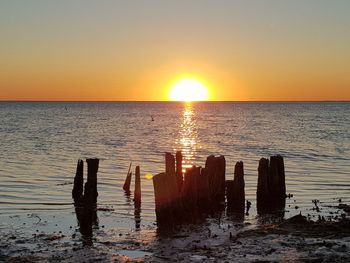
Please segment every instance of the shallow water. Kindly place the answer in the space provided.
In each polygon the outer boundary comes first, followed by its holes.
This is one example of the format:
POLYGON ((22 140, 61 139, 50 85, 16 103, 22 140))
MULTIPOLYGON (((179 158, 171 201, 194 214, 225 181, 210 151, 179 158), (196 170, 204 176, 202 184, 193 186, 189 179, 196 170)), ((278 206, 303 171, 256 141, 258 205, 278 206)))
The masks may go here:
MULTIPOLYGON (((226 179, 232 179, 235 161, 244 161, 246 190, 246 198, 253 202, 249 216, 244 217, 246 222, 256 224, 255 198, 259 158, 281 153, 285 159, 287 192, 295 196, 291 199, 287 199, 286 218, 300 212, 315 214, 311 200, 319 198, 323 206, 337 204, 339 198, 344 202, 350 202, 350 103, 248 103, 214 102, 200 103, 120 102, 97 103, 91 102, 49 102, 0 102, 0 232, 10 240, 15 236, 29 239, 39 233, 67 235, 60 245, 69 247, 80 238, 75 236, 78 227, 71 197, 72 184, 78 158, 100 157, 100 165, 98 173, 98 207, 105 209, 98 211, 98 222, 94 230, 97 246, 111 240, 122 239, 130 234, 130 239, 154 241, 156 231, 152 180, 147 179, 146 174, 155 174, 164 171, 164 152, 182 150, 184 154, 184 166, 203 165, 207 156, 211 154, 223 154, 226 158, 226 179), (139 214, 135 212, 132 197, 125 196, 122 187, 130 163, 141 166, 142 184, 142 206, 139 214)), ((117 249, 128 249, 127 245, 117 249)))
POLYGON ((97 157, 101 159, 98 177, 99 204, 113 206, 120 217, 128 217, 133 208, 121 190, 130 161, 134 165, 141 165, 142 179, 142 218, 150 221, 154 220, 154 203, 152 181, 143 177, 147 173, 155 174, 164 170, 163 153, 167 151, 183 150, 185 157, 185 167, 192 164, 203 165, 207 154, 225 154, 227 163, 227 178, 232 178, 234 163, 240 160, 244 161, 247 199, 254 200, 256 189, 258 159, 274 154, 281 154, 285 157, 287 191, 294 194, 299 207, 311 205, 310 199, 329 200, 336 198, 349 199, 350 195, 350 131, 350 103, 222 103, 218 102, 202 103, 150 103, 146 102, 132 103, 84 103, 28 102, 26 103, 0 103, 0 175, 0 213, 16 213, 26 210, 68 210, 72 208, 71 192, 76 163, 79 158, 97 157))

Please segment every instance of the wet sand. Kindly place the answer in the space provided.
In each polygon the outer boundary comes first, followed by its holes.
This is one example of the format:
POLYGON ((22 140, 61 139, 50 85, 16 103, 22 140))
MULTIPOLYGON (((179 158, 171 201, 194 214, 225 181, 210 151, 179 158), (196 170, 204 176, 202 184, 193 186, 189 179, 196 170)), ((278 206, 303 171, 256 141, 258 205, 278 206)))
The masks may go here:
MULTIPOLYGON (((155 224, 142 225, 137 229, 130 229, 129 226, 114 228, 108 226, 108 220, 115 220, 110 209, 99 209, 97 213, 100 219, 94 224, 91 242, 87 241, 76 222, 69 221, 66 215, 48 214, 44 216, 36 214, 14 215, 10 217, 8 228, 1 228, 0 253, 0 261, 11 262, 94 262, 98 261, 133 262, 173 262, 177 261, 188 262, 259 262, 266 261, 311 262, 346 262, 350 260, 350 230, 349 207, 346 203, 331 207, 325 207, 332 213, 339 215, 336 220, 331 218, 327 220, 321 217, 314 221, 309 219, 305 216, 297 215, 286 220, 278 216, 267 215, 244 220, 240 217, 234 216, 216 216, 210 217, 199 223, 180 226, 173 231, 159 231, 155 224), (107 224, 102 226, 101 221, 107 224)), ((121 227, 124 222, 119 222, 121 227)))

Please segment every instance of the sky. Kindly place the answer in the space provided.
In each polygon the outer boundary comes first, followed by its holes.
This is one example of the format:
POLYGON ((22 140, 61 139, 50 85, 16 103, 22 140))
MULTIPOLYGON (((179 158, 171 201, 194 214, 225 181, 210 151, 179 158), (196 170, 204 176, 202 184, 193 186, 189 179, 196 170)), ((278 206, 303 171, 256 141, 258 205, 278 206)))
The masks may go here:
POLYGON ((209 88, 209 100, 242 101, 282 101, 350 100, 350 0, 327 1, 321 0, 266 1, 182 0, 115 1, 63 0, 58 1, 42 0, 25 1, 11 0, 1 0, 0 8, 0 100, 67 100, 90 101, 109 100, 156 101, 169 100, 169 90, 176 81, 185 78, 196 79, 209 88))

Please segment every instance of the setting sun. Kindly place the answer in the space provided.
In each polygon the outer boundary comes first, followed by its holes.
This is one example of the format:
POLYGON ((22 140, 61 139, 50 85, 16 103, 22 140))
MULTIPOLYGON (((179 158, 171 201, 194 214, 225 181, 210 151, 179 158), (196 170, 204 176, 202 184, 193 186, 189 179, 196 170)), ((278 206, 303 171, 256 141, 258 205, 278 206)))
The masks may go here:
POLYGON ((171 87, 169 96, 171 100, 176 101, 204 101, 208 100, 208 88, 206 87, 200 82, 194 79, 183 79, 177 82, 171 87))

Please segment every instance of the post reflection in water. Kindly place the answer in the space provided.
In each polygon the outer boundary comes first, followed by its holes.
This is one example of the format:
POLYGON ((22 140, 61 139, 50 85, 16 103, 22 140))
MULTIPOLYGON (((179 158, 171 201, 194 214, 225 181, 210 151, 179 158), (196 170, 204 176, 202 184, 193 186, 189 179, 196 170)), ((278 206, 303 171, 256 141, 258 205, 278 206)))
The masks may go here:
POLYGON ((92 243, 93 233, 93 228, 99 229, 98 228, 99 222, 98 220, 97 211, 96 205, 92 206, 76 205, 75 208, 76 215, 83 245, 92 246, 93 242, 92 243))
POLYGON ((197 126, 195 112, 193 108, 193 104, 190 102, 185 102, 182 117, 179 134, 178 138, 176 138, 175 143, 175 147, 174 151, 182 151, 183 157, 182 168, 183 166, 183 172, 194 164, 194 162, 197 151, 200 147, 198 136, 197 126))
POLYGON ((138 232, 140 230, 141 222, 141 203, 139 203, 135 202, 134 207, 134 216, 135 224, 135 228, 138 232))

